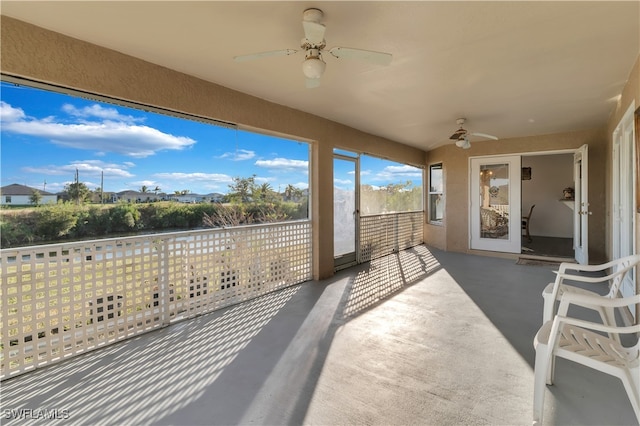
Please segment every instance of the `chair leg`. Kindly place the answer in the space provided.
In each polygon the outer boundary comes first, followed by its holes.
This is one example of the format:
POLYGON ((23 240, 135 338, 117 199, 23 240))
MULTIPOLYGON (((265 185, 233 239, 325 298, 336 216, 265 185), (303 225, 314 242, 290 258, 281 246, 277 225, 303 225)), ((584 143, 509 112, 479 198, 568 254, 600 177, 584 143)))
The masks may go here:
POLYGON ((534 372, 534 386, 533 409, 533 424, 536 425, 542 424, 544 404, 544 398, 546 387, 546 383, 548 371, 547 360, 547 354, 548 346, 539 342, 536 348, 534 372))
POLYGON ((623 380, 622 381, 639 424, 640 424, 640 374, 639 376, 640 370, 636 367, 619 379, 623 380))

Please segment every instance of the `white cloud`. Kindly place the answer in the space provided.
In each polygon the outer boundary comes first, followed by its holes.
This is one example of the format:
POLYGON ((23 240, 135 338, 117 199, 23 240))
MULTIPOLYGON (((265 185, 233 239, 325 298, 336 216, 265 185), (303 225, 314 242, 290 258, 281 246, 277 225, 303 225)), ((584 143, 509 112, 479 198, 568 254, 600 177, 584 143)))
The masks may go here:
POLYGON ((223 159, 228 159, 232 161, 242 161, 251 159, 255 157, 255 151, 240 149, 233 152, 228 152, 216 158, 223 159))
POLYGON ((262 184, 265 183, 270 183, 275 181, 275 178, 265 177, 260 177, 256 176, 254 179, 256 183, 262 184))
POLYGON ((121 115, 117 109, 113 108, 107 108, 97 104, 81 108, 80 109, 70 104, 65 104, 61 107, 63 111, 73 116, 81 118, 87 118, 94 117, 106 120, 110 120, 131 123, 142 121, 144 121, 144 118, 138 118, 128 115, 121 115))
POLYGON ((413 176, 422 174, 422 170, 418 168, 412 166, 406 165, 400 166, 389 166, 385 167, 384 171, 392 174, 409 175, 413 176))
POLYGON ((376 180, 384 180, 400 178, 400 177, 407 178, 418 178, 422 177, 422 170, 418 168, 412 166, 406 165, 400 166, 388 166, 386 167, 376 175, 376 180))
POLYGON ((228 175, 224 174, 210 174, 197 172, 195 173, 180 173, 176 172, 174 173, 160 173, 154 174, 154 177, 161 179, 177 181, 182 182, 191 182, 193 181, 204 182, 233 183, 232 177, 228 175))
POLYGON ((69 105, 65 109, 79 114, 83 113, 87 116, 102 114, 101 119, 108 115, 110 120, 91 122, 67 123, 57 122, 51 117, 40 119, 27 119, 23 111, 3 102, 0 106, 2 115, 2 130, 18 134, 46 138, 56 145, 78 149, 89 150, 100 153, 110 152, 137 158, 147 157, 164 150, 183 150, 193 145, 197 142, 189 137, 175 136, 147 126, 131 124, 134 118, 120 115, 117 111, 97 106, 79 110, 69 105))
POLYGON ((347 179, 334 179, 334 184, 345 185, 351 184, 353 183, 351 180, 347 179))
POLYGON ((49 175, 69 175, 74 176, 77 169, 81 178, 86 175, 93 176, 100 176, 104 173, 105 177, 129 178, 135 176, 126 169, 131 167, 133 163, 118 164, 112 163, 108 163, 98 160, 78 160, 65 165, 49 165, 41 167, 25 167, 21 169, 27 173, 49 175))
POLYGON ((157 186, 159 186, 157 182, 152 180, 143 180, 139 181, 136 181, 129 183, 139 188, 143 187, 141 186, 146 186, 148 191, 153 192, 154 188, 157 186))
POLYGON ((3 101, 0 101, 0 120, 3 124, 3 128, 9 123, 21 120, 25 118, 26 116, 24 112, 21 108, 15 108, 3 101))
POLYGON ((272 160, 257 160, 255 163, 256 166, 265 168, 270 169, 274 169, 286 171, 291 171, 308 172, 308 161, 304 160, 298 160, 282 158, 276 158, 272 160))
POLYGON ((163 192, 172 193, 176 190, 190 189, 196 192, 208 191, 212 192, 217 191, 224 191, 228 189, 228 185, 233 183, 232 177, 225 174, 191 173, 183 173, 175 172, 173 173, 157 173, 152 176, 158 179, 158 182, 153 184, 161 187, 163 192), (200 191, 194 190, 194 183, 197 182, 200 191))

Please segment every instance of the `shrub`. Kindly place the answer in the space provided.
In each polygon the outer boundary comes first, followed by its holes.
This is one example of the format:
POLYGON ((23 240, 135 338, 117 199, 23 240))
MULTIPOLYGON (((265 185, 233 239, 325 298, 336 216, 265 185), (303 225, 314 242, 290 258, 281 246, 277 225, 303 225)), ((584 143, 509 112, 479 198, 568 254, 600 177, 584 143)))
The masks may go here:
POLYGON ((36 234, 44 240, 53 240, 68 235, 70 230, 77 224, 76 207, 69 203, 60 203, 43 206, 35 211, 36 234))
POLYGON ((110 218, 111 230, 117 232, 125 232, 134 230, 140 218, 140 213, 135 204, 125 203, 120 203, 110 210, 110 218))
POLYGON ((1 221, 0 224, 0 246, 3 248, 7 248, 14 247, 26 244, 30 244, 34 242, 35 236, 32 231, 32 227, 25 223, 1 221))
POLYGON ((85 224, 87 229, 86 231, 86 235, 97 236, 101 236, 110 233, 112 228, 111 221, 112 221, 110 211, 109 209, 103 209, 96 207, 91 207, 88 211, 85 224))

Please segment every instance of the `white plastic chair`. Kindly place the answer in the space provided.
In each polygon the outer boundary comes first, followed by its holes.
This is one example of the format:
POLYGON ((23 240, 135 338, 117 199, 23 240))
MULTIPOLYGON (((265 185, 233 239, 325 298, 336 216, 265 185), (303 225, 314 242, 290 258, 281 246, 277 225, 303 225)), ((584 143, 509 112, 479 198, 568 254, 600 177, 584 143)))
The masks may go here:
POLYGON ((640 324, 625 326, 607 325, 566 317, 567 312, 570 304, 588 307, 592 307, 599 303, 608 309, 613 309, 631 305, 631 309, 636 309, 640 302, 640 294, 631 297, 610 299, 589 295, 567 293, 562 298, 558 312, 553 321, 546 322, 540 329, 534 338, 535 356, 533 425, 541 424, 543 415, 545 384, 553 384, 556 357, 561 357, 619 378, 623 384, 639 423, 640 423, 640 339, 631 347, 624 347, 619 340, 599 333, 616 334, 635 334, 640 333, 640 324))
MULTIPOLYGON (((542 294, 544 300, 543 323, 551 321, 555 314, 556 303, 566 293, 573 293, 612 298, 617 297, 622 283, 628 272, 640 263, 640 255, 631 255, 598 265, 583 265, 565 262, 561 263, 554 282, 547 285, 542 294), (609 285, 608 293, 604 295, 565 283, 565 281, 570 281, 588 283, 600 283, 609 285), (603 272, 606 276, 591 276, 579 275, 580 272, 598 273, 603 272), (571 273, 567 271, 576 271, 571 273)), ((586 307, 597 310, 602 318, 603 324, 614 325, 613 310, 600 305, 586 306, 586 307)))

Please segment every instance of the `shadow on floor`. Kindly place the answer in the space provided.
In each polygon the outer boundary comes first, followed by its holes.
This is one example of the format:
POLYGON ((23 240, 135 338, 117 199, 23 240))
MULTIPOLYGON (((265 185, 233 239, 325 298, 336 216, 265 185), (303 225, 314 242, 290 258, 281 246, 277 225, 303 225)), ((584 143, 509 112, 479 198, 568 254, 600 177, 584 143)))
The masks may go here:
MULTIPOLYGON (((86 354, 2 382, 2 410, 45 409, 67 410, 70 419, 63 424, 257 425, 353 424, 530 424, 534 355, 532 340, 542 320, 542 289, 553 278, 552 267, 516 265, 514 260, 444 252, 420 246, 342 271, 326 281, 303 283, 86 354)), ((578 369, 573 375, 570 365, 559 370, 558 386, 551 389, 552 401, 547 404, 549 423, 629 424, 630 406, 626 407, 619 384, 578 369), (588 404, 590 389, 597 389, 596 404, 588 404), (560 409, 553 402, 562 401, 560 409)), ((3 416, 3 424, 24 424, 24 419, 3 416)), ((47 424, 51 421, 41 418, 28 424, 47 424)))

